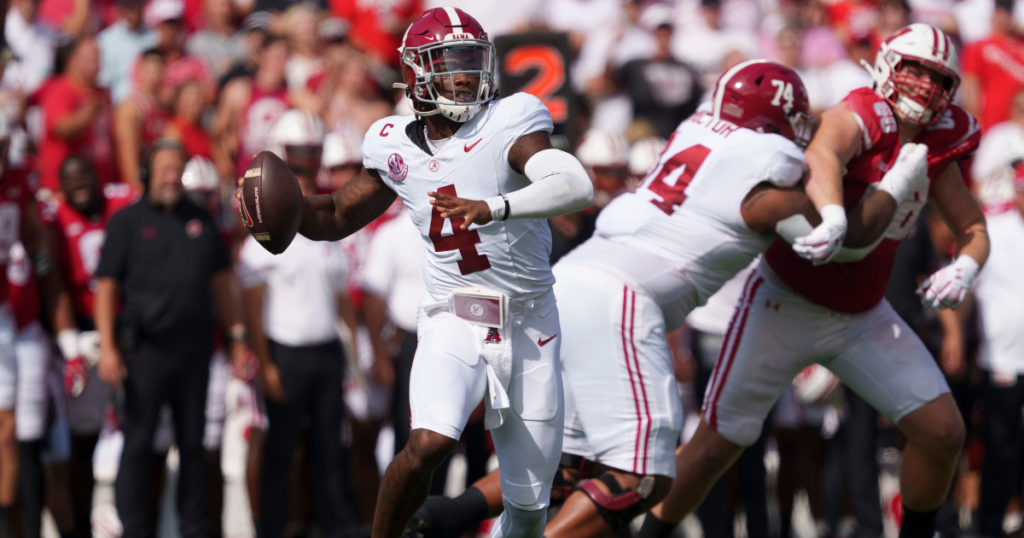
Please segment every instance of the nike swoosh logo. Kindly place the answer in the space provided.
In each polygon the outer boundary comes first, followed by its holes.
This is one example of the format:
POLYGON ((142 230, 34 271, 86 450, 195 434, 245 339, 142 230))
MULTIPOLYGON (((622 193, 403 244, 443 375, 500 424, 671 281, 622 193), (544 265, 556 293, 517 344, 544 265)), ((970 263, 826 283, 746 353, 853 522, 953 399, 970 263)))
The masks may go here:
POLYGON ((469 152, 471 150, 481 141, 483 140, 481 139, 483 138, 479 139, 471 145, 468 144, 464 145, 464 148, 465 152, 469 152))
POLYGON ((558 335, 556 334, 546 339, 542 340, 539 336, 538 339, 538 345, 542 347, 548 343, 552 340, 558 335))

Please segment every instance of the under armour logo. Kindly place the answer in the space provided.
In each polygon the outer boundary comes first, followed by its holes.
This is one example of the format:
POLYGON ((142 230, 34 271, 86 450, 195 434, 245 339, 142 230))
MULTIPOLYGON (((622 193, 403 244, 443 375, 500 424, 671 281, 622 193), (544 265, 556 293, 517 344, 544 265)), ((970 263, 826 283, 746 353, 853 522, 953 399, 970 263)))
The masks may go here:
POLYGON ((765 308, 768 309, 774 309, 775 311, 779 311, 780 309, 781 304, 778 302, 774 302, 774 303, 770 300, 766 300, 765 304, 765 308))

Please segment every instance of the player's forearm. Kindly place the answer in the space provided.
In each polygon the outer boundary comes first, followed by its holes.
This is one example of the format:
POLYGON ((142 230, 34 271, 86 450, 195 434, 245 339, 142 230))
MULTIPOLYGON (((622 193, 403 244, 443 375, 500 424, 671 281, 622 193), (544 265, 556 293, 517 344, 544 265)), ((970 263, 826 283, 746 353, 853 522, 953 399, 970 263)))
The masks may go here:
POLYGON ((362 228, 384 213, 398 195, 381 181, 376 172, 363 169, 361 174, 330 195, 303 196, 302 211, 299 233, 310 239, 318 241, 336 241, 348 236, 362 228))
POLYGON ((990 250, 990 242, 985 222, 982 221, 969 226, 957 234, 957 250, 958 256, 968 255, 978 264, 979 268, 983 267, 987 260, 990 250))
POLYGON ((244 321, 248 334, 250 346, 262 365, 270 362, 269 344, 263 326, 263 297, 265 286, 259 286, 242 291, 242 296, 244 316, 244 321))
POLYGON ((115 319, 118 288, 118 283, 115 279, 108 277, 100 277, 94 299, 94 321, 96 328, 100 335, 100 343, 101 349, 116 349, 115 319))
POLYGON ((371 344, 376 358, 390 358, 382 336, 383 329, 387 321, 386 308, 385 302, 379 297, 370 293, 364 293, 363 315, 370 337, 371 344))
POLYGON ((851 248, 862 248, 873 244, 880 239, 891 224, 898 206, 896 201, 888 192, 877 190, 847 213, 848 225, 844 246, 851 248))
POLYGON ((805 156, 810 172, 805 187, 805 191, 808 197, 819 211, 827 205, 843 205, 842 190, 842 171, 843 165, 838 156, 832 151, 818 147, 813 144, 805 152, 805 156))
POLYGON ((491 209, 494 220, 504 220, 510 218, 550 218, 580 211, 589 207, 593 204, 594 195, 592 183, 583 167, 575 157, 556 149, 549 149, 534 154, 526 164, 523 170, 532 183, 525 188, 500 196, 485 200, 491 209))

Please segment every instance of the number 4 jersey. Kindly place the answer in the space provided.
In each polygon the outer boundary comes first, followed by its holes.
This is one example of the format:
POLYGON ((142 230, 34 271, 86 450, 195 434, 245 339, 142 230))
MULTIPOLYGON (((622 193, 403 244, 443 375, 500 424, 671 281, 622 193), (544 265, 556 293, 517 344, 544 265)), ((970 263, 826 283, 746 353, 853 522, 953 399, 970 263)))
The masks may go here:
POLYGON ((518 190, 530 184, 529 179, 511 169, 508 160, 509 149, 521 136, 540 131, 552 132, 553 126, 549 112, 536 97, 520 93, 488 103, 472 120, 462 125, 453 137, 439 141, 427 141, 424 123, 413 116, 392 116, 376 122, 366 134, 362 147, 364 168, 378 170, 383 182, 401 197, 426 245, 424 278, 430 303, 446 301, 450 290, 457 287, 476 286, 503 292, 511 298, 546 292, 554 283, 549 261, 551 238, 547 222, 542 219, 513 219, 460 229, 464 218, 442 219, 427 193, 432 191, 472 200, 481 200, 518 190))
POLYGON ((710 296, 770 245, 774 235, 757 233, 749 229, 741 214, 741 203, 753 187, 762 182, 787 187, 799 184, 807 168, 801 150, 791 141, 779 135, 760 133, 714 117, 703 107, 677 128, 657 164, 635 193, 621 195, 602 211, 597 221, 595 236, 562 259, 559 264, 579 263, 604 269, 645 292, 662 308, 668 332, 678 328, 692 309, 705 303, 710 296))

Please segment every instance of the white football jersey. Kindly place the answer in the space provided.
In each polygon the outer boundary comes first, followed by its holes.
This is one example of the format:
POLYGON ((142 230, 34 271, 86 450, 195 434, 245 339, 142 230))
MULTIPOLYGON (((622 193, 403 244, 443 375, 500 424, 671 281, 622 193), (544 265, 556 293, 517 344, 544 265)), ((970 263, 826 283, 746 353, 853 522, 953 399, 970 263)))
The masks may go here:
MULTIPOLYGON (((429 142, 436 150, 432 156, 410 138, 410 129, 424 129, 424 125, 413 116, 392 116, 376 122, 366 134, 362 147, 364 168, 377 170, 385 183, 400 196, 426 245, 424 275, 429 302, 447 301, 449 291, 455 287, 475 286, 500 291, 512 298, 546 292, 554 283, 549 261, 551 235, 545 219, 512 219, 483 226, 471 225, 468 230, 458 230, 464 219, 442 219, 439 211, 430 204, 429 192, 434 191, 465 199, 480 200, 522 189, 530 184, 529 179, 511 169, 508 162, 508 152, 514 142, 524 135, 539 131, 552 132, 553 125, 549 112, 538 98, 528 94, 519 93, 489 103, 471 120, 462 125, 452 138, 429 142)), ((412 135, 427 138, 422 132, 412 135)))
POLYGON ((802 151, 791 141, 779 135, 759 133, 713 117, 704 107, 678 126, 656 165, 636 191, 618 197, 602 211, 597 220, 595 236, 562 259, 567 263, 584 263, 601 266, 643 289, 663 308, 668 331, 680 326, 690 310, 701 305, 727 281, 768 248, 774 236, 750 231, 741 214, 741 203, 752 188, 763 181, 785 187, 797 185, 807 170, 802 151))

